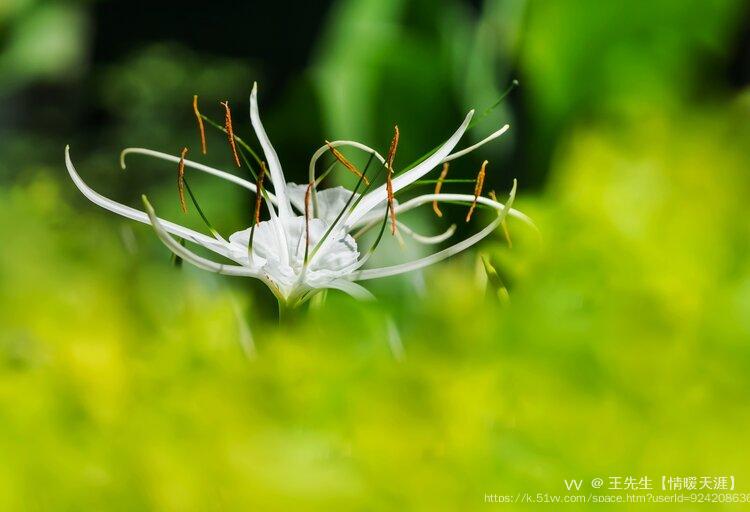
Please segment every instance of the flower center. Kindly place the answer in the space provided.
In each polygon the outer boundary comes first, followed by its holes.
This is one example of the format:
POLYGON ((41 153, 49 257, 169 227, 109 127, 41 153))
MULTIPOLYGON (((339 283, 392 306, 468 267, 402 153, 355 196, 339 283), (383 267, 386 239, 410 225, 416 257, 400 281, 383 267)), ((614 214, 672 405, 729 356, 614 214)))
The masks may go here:
POLYGON ((262 221, 255 226, 251 255, 248 251, 250 228, 234 233, 229 239, 232 258, 239 263, 262 270, 283 288, 296 286, 305 266, 306 243, 308 245, 308 264, 303 277, 303 283, 318 286, 322 282, 336 279, 347 273, 358 260, 359 254, 356 242, 349 234, 342 230, 337 230, 331 234, 332 238, 328 243, 321 245, 316 254, 312 257, 313 250, 325 235, 330 226, 323 220, 316 218, 311 219, 306 224, 304 216, 299 216, 283 221, 279 219, 262 221))

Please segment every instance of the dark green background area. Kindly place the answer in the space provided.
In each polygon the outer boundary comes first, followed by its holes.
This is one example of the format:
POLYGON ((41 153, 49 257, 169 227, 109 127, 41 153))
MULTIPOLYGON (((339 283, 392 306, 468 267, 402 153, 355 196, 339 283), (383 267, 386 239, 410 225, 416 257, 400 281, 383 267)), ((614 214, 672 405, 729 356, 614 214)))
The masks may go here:
MULTIPOLYGON (((484 494, 566 493, 563 479, 621 476, 735 476, 738 492, 749 492, 750 360, 750 8, 740 1, 659 1, 642 2, 343 0, 327 5, 241 2, 71 2, 4 0, 0 10, 0 440, 0 510, 378 510, 537 509, 532 506, 484 504, 484 494), (385 151, 395 122, 402 129, 397 165, 405 165, 449 136, 469 109, 491 106, 514 78, 521 85, 467 135, 460 147, 474 143, 508 121, 510 133, 451 166, 453 178, 473 178, 483 159, 489 160, 487 187, 503 197, 518 178, 517 206, 537 221, 542 240, 520 223, 510 223, 512 249, 499 232, 477 246, 416 276, 365 283, 380 300, 366 305, 331 292, 326 303, 278 327, 273 298, 260 284, 173 266, 150 228, 121 219, 87 202, 69 181, 62 159, 66 143, 84 180, 105 195, 137 207, 144 192, 165 217, 201 230, 199 216, 179 213, 173 165, 134 156, 124 173, 117 163, 120 149, 135 145, 176 154, 184 144, 199 152, 190 100, 199 93, 203 112, 220 120, 219 101, 230 100, 238 133, 251 140, 246 103, 253 80, 259 82, 261 114, 290 181, 304 181, 310 154, 326 139, 354 139, 385 151), (499 300, 481 265, 490 260, 508 290, 509 300, 499 300), (405 351, 393 351, 393 324, 405 351), (254 341, 255 357, 248 357, 248 328, 254 341)), ((190 179, 211 221, 226 235, 248 226, 253 196, 204 176, 190 179)), ((455 221, 463 238, 490 219, 483 211, 465 226, 465 207, 445 205, 446 218, 436 219, 428 206, 407 218, 424 233, 438 233, 455 221)), ((409 260, 429 250, 408 240, 403 248, 389 239, 379 250, 378 263, 409 260)), ((232 159, 221 133, 209 133, 207 163, 232 171, 232 159)), ((745 510, 742 504, 653 506, 678 510, 745 510)), ((649 506, 601 505, 600 510, 645 509, 649 506)), ((471 183, 450 187, 471 194, 471 183)))

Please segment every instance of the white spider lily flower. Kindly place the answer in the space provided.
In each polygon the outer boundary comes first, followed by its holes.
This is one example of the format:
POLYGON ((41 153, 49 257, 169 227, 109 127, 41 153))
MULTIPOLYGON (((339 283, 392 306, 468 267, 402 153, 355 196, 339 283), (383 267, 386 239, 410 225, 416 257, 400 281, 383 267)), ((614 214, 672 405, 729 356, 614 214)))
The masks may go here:
MULTIPOLYGON (((424 258, 385 268, 361 269, 371 253, 361 251, 354 237, 383 221, 388 203, 386 184, 360 194, 342 187, 335 187, 317 191, 316 161, 332 147, 349 146, 367 152, 384 167, 387 161, 376 151, 358 142, 342 140, 329 143, 314 152, 309 165, 310 185, 300 185, 286 182, 279 159, 265 131, 258 112, 256 83, 249 98, 251 123, 267 161, 272 192, 262 192, 270 218, 224 238, 216 233, 210 236, 157 217, 152 206, 144 196, 145 211, 138 210, 102 196, 87 185, 77 172, 70 157, 69 146, 65 150, 66 167, 74 183, 87 198, 99 206, 120 215, 152 226, 160 240, 176 255, 199 268, 222 274, 257 278, 263 281, 286 308, 302 304, 320 290, 336 289, 362 300, 372 299, 372 295, 356 281, 396 275, 430 265, 464 250, 490 234, 509 215, 533 225, 527 216, 511 207, 515 194, 515 182, 507 204, 467 194, 440 193, 420 195, 400 204, 393 202, 395 213, 401 213, 434 201, 470 203, 476 201, 497 211, 497 217, 481 231, 458 243, 424 258), (232 263, 221 263, 201 256, 182 245, 175 236, 208 249, 232 263), (309 192, 312 204, 305 204, 309 192)), ((479 143, 451 154, 468 127, 475 111, 470 111, 456 131, 437 149, 421 162, 394 177, 391 184, 394 194, 420 179, 440 164, 462 156, 502 134, 508 129, 508 124, 479 143)), ((257 194, 257 185, 235 175, 183 158, 184 166, 228 181, 257 194)), ((419 235, 400 220, 396 224, 418 243, 440 244, 455 233, 455 224, 438 236, 419 235)), ((142 148, 128 148, 121 153, 121 165, 124 169, 127 154, 140 154, 177 163, 181 161, 180 157, 142 148)))

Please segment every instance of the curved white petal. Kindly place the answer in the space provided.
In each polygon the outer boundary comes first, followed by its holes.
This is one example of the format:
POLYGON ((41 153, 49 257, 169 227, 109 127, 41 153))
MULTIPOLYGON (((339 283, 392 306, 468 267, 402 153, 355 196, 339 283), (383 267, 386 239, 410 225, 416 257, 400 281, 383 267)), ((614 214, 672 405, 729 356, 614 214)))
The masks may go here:
MULTIPOLYGON (((397 225, 399 229, 419 243, 427 245, 438 244, 448 239, 455 233, 457 226, 453 224, 441 234, 430 236, 423 235, 416 232, 403 222, 397 220, 397 225)), ((382 219, 378 219, 376 218, 356 233, 355 238, 358 238, 374 227, 383 222, 382 219)))
POLYGON ((385 159, 376 150, 356 141, 346 140, 337 140, 329 143, 318 148, 312 156, 309 165, 309 182, 316 181, 315 172, 316 163, 321 156, 330 150, 329 145, 332 147, 347 146, 354 147, 370 153, 382 163, 380 164, 385 164, 385 159))
MULTIPOLYGON (((273 207, 268 208, 270 217, 269 221, 273 229, 274 237, 278 256, 280 260, 287 264, 289 263, 289 252, 284 224, 288 223, 278 217, 273 207)), ((289 218, 291 221, 292 217, 289 218)))
POLYGON ((218 263, 198 255, 189 250, 181 245, 171 237, 155 214, 154 210, 144 195, 143 199, 147 214, 151 224, 159 239, 176 255, 199 268, 209 271, 227 275, 258 277, 257 273, 246 267, 238 265, 227 265, 218 263))
MULTIPOLYGON (((354 203, 359 198, 360 194, 354 194, 354 198, 352 199, 353 192, 341 186, 337 186, 321 190, 317 192, 317 207, 314 217, 322 220, 328 224, 331 224, 345 207, 351 198, 354 203)), ((287 183, 287 192, 291 203, 298 211, 304 215, 305 211, 305 197, 307 192, 308 184, 301 185, 293 183, 287 183)), ((312 212, 310 212, 310 217, 313 218, 312 212)))
POLYGON ((428 245, 441 243, 451 237, 455 233, 457 226, 453 224, 446 230, 440 234, 432 236, 428 236, 422 235, 414 231, 401 221, 397 221, 398 228, 417 242, 428 245))
POLYGON ((497 138, 502 135, 510 128, 509 124, 505 124, 502 128, 494 132, 484 139, 477 143, 471 146, 464 149, 451 154, 444 158, 441 163, 449 162, 467 154, 477 149, 483 145, 497 138))
MULTIPOLYGON (((434 201, 447 202, 461 202, 470 203, 474 201, 475 196, 468 194, 441 193, 439 194, 426 194, 410 199, 396 206, 395 210, 398 215, 434 201)), ((508 211, 508 215, 522 221, 538 232, 538 229, 531 218, 522 212, 511 207, 508 211)), ((506 206, 502 203, 498 202, 486 197, 481 196, 476 199, 478 203, 500 210, 506 206)), ((369 215, 363 218, 353 227, 366 226, 373 222, 377 222, 382 220, 382 212, 375 215, 369 215)))
MULTIPOLYGON (((69 146, 65 147, 65 160, 67 169, 72 180, 76 186, 90 201, 107 210, 127 218, 146 224, 151 224, 148 215, 144 212, 120 203, 105 197, 90 188, 82 179, 75 169, 69 154, 69 146)), ((226 247, 216 239, 179 225, 159 218, 164 229, 168 232, 205 247, 223 256, 229 256, 226 247)))
POLYGON ((266 157, 271 179, 277 199, 277 203, 279 208, 279 216, 282 220, 290 218, 294 216, 285 189, 286 184, 280 162, 278 156, 267 135, 260 119, 257 100, 257 83, 254 83, 251 93, 250 100, 250 112, 251 122, 266 157))
MULTIPOLYGON (((192 168, 215 176, 238 185, 254 193, 257 191, 256 185, 242 178, 227 172, 186 159, 184 161, 186 167, 192 168)), ((180 157, 144 148, 133 148, 125 148, 121 153, 120 160, 121 169, 126 169, 125 158, 128 154, 140 154, 168 161, 175 163, 179 163, 180 157)), ((276 205, 276 197, 272 194, 267 192, 272 202, 276 205)))
POLYGON ((464 240, 450 247, 426 257, 402 264, 379 268, 360 271, 352 275, 352 280, 365 280, 392 276, 420 269, 443 260, 462 251, 475 244, 493 232, 505 218, 514 200, 517 186, 515 180, 507 203, 498 214, 497 218, 487 226, 479 232, 464 240))
POLYGON ((356 299, 366 301, 374 301, 375 299, 374 295, 365 288, 351 281, 343 279, 339 279, 327 283, 325 287, 341 291, 351 296, 356 299))
MULTIPOLYGON (((467 114, 463 122, 453 135, 437 150, 422 162, 411 169, 404 172, 399 175, 392 180, 392 189, 394 193, 414 182, 426 174, 443 161, 449 154, 457 144, 467 128, 474 114, 474 109, 467 114)), ((379 187, 365 196, 349 215, 346 219, 345 224, 349 228, 355 225, 357 221, 380 203, 387 199, 387 194, 386 185, 384 184, 379 187)))

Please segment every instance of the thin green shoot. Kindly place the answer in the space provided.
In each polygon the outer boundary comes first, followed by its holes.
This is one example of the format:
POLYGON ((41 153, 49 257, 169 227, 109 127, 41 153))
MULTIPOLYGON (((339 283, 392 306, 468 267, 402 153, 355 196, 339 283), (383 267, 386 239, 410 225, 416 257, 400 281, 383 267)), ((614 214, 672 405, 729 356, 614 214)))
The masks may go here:
MULTIPOLYGON (((508 88, 504 91, 496 102, 485 110, 481 115, 474 118, 468 126, 466 130, 469 130, 493 111, 519 84, 518 80, 514 79, 508 88)), ((432 149, 408 165, 405 169, 410 169, 422 162, 438 150, 442 144, 436 146, 432 149)))
MULTIPOLYGON (((366 165, 361 175, 358 180, 356 185, 345 205, 331 224, 326 231, 323 236, 318 242, 310 255, 310 260, 314 257, 319 249, 339 222, 343 216, 349 209, 365 177, 375 155, 371 153, 366 165)), ((355 207, 361 200, 367 190, 371 187, 375 180, 373 179, 356 201, 352 207, 355 207)), ((375 177, 376 179, 382 171, 382 166, 375 177)))
POLYGON ((186 177, 183 178, 186 189, 190 198, 192 202, 199 214, 201 218, 213 236, 219 239, 224 240, 219 233, 211 224, 204 213, 197 200, 190 186, 186 177))

